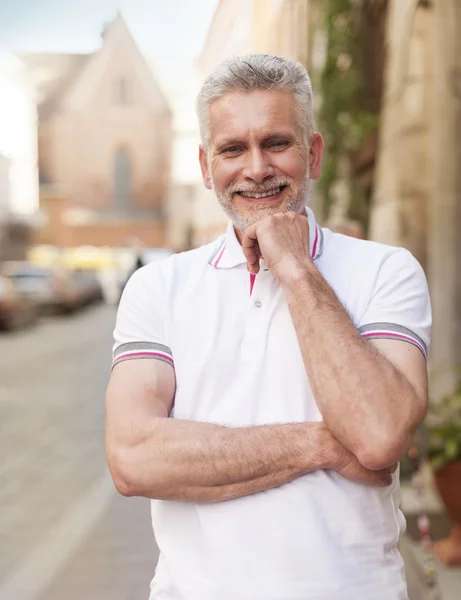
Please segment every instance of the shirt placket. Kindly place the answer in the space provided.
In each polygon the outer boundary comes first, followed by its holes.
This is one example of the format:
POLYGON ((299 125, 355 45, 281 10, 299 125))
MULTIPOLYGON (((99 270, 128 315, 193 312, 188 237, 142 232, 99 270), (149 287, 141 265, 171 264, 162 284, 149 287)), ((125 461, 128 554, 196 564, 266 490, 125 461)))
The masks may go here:
POLYGON ((255 278, 248 274, 248 307, 246 319, 245 331, 242 344, 242 357, 245 361, 256 360, 266 353, 267 330, 270 311, 270 299, 273 282, 273 278, 270 272, 262 268, 255 278))

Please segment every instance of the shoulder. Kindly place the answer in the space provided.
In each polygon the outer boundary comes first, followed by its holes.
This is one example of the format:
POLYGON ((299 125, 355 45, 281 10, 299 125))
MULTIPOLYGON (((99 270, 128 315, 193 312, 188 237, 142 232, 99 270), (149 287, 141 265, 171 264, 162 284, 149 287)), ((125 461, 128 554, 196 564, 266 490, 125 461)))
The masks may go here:
POLYGON ((403 269, 401 268, 422 272, 420 264, 410 251, 402 247, 393 246, 369 240, 365 240, 331 232, 330 230, 324 229, 325 241, 325 246, 323 260, 325 264, 335 268, 345 269, 349 272, 354 272, 360 277, 368 276, 373 279, 377 277, 384 272, 403 269))

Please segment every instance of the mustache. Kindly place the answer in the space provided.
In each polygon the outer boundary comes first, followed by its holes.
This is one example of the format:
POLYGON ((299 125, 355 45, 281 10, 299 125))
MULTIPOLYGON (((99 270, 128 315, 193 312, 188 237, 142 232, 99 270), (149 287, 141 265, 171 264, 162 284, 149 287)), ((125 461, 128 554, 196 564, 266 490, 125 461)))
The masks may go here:
POLYGON ((276 188, 284 186, 288 186, 292 188, 294 184, 294 180, 288 177, 276 177, 259 184, 254 184, 247 182, 238 183, 230 185, 226 190, 226 195, 231 196, 236 193, 244 192, 251 193, 265 193, 276 188))

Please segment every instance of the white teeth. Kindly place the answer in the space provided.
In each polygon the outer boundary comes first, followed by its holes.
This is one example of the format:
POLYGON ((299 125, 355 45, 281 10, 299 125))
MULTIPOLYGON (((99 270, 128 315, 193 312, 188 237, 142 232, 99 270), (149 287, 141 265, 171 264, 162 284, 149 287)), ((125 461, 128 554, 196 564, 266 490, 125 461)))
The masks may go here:
POLYGON ((246 197, 258 199, 271 196, 276 194, 280 192, 282 188, 278 187, 265 193, 257 194, 259 193, 241 192, 240 193, 240 194, 246 197))

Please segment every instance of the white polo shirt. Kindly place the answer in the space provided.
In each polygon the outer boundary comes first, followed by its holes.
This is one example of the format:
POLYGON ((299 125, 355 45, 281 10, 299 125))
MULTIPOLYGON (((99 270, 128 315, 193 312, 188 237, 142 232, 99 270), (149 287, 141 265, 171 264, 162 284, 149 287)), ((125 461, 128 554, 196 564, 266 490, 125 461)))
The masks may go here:
MULTIPOLYGON (((152 500, 152 519, 160 556, 151 588, 151 600, 402 600, 407 598, 403 562, 396 545, 406 523, 399 509, 399 473, 388 488, 370 487, 344 479, 334 471, 318 470, 277 488, 233 500, 207 504, 152 500)), ((171 417, 238 427, 274 423, 318 421, 322 418, 310 388, 290 315, 280 286, 269 271, 264 269, 254 278, 247 272, 245 259, 231 223, 226 233, 211 244, 146 266, 135 273, 127 285, 120 304, 115 331, 114 363, 129 359, 159 359, 174 365, 177 388, 171 417)), ((426 279, 420 265, 407 250, 347 237, 319 227, 311 210, 307 209, 309 221, 311 256, 365 338, 394 338, 416 345, 426 356, 431 322, 431 311, 426 279)))

